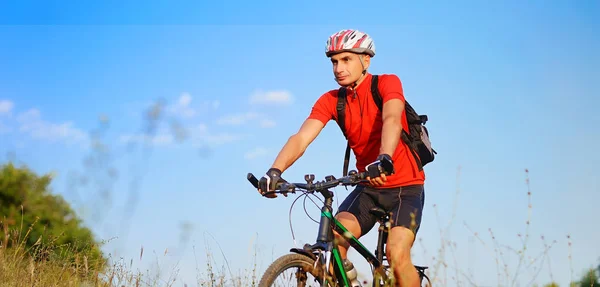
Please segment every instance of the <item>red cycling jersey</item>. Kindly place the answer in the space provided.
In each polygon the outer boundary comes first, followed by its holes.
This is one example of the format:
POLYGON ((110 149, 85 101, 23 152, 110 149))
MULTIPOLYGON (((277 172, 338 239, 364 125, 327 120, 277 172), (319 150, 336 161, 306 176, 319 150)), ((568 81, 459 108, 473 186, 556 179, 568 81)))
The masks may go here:
MULTIPOLYGON (((347 102, 345 110, 345 128, 347 132, 348 141, 356 157, 356 167, 359 172, 365 171, 365 166, 375 160, 379 154, 381 143, 382 121, 381 113, 372 98, 371 91, 371 74, 367 74, 363 81, 353 91, 349 89, 347 95, 347 102)), ((423 184, 425 179, 424 171, 419 171, 416 162, 409 149, 400 138, 392 158, 396 173, 387 177, 387 182, 381 187, 387 188, 419 184, 423 184)), ((308 118, 319 120, 325 124, 330 120, 337 120, 337 112, 336 107, 338 90, 330 90, 324 94, 316 101, 308 118)), ((386 74, 379 76, 378 87, 384 104, 391 99, 399 99, 405 102, 401 81, 396 75, 386 74)), ((405 111, 401 118, 402 127, 407 132, 407 121, 405 111)))

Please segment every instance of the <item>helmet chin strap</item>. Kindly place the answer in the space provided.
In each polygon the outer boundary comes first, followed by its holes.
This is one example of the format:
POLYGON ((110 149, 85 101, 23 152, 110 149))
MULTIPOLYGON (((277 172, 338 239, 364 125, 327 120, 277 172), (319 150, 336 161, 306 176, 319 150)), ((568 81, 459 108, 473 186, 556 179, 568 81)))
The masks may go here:
POLYGON ((348 86, 349 87, 352 89, 355 89, 357 85, 358 82, 364 77, 365 77, 367 70, 364 66, 363 59, 362 55, 360 55, 360 62, 363 69, 361 76, 360 75, 359 79, 348 86))

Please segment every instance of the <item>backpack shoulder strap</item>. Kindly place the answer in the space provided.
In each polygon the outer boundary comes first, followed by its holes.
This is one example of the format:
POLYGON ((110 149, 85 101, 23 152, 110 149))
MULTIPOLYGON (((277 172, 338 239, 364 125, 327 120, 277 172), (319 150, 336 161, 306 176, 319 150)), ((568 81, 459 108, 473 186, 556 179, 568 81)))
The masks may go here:
POLYGON ((371 87, 371 91, 372 97, 373 99, 380 111, 382 111, 382 98, 378 90, 378 76, 376 75, 372 75, 371 87))
MULTIPOLYGON (((342 86, 338 91, 337 103, 336 108, 338 118, 337 122, 345 138, 347 139, 347 135, 345 129, 345 109, 347 90, 342 86)), ((350 152, 350 147, 348 142, 347 144, 345 154, 343 169, 343 176, 346 176, 348 172, 350 152)))
POLYGON ((344 160, 343 171, 343 176, 347 176, 348 174, 349 163, 350 155, 350 147, 348 141, 347 143, 344 160))
POLYGON ((337 102, 336 108, 337 114, 337 122, 344 136, 344 137, 348 138, 347 137, 345 129, 345 109, 347 90, 343 87, 342 87, 338 89, 337 102))
MULTIPOLYGON (((373 74, 371 84, 371 91, 372 97, 379 110, 382 111, 382 98, 379 92, 378 87, 378 76, 373 74)), ((408 145, 409 149, 415 160, 418 166, 419 170, 423 169, 422 165, 417 155, 415 150, 415 146, 411 142, 406 131, 403 128, 401 131, 401 139, 404 143, 408 145)), ((407 113, 408 125, 415 124, 412 120, 408 118, 408 112, 412 112, 412 113, 416 114, 410 104, 405 99, 405 113, 407 113)), ((423 123, 427 120, 426 116, 424 118, 420 116, 416 123, 423 123)), ((406 128, 409 129, 409 127, 406 128)))
MULTIPOLYGON (((383 109, 382 104, 383 106, 381 94, 379 93, 378 86, 378 76, 373 74, 372 78, 371 87, 371 91, 372 97, 377 106, 381 111, 383 109)), ((412 107, 405 99, 405 108, 410 111, 414 111, 412 107)), ((420 121, 424 123, 426 120, 427 122, 427 117, 425 116, 420 116, 420 121)))

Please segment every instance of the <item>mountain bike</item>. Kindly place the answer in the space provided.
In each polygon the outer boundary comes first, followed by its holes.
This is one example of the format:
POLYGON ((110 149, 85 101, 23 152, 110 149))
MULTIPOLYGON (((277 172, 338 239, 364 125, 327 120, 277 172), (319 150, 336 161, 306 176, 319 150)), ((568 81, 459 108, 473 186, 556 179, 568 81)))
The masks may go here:
MULTIPOLYGON (((384 252, 390 225, 389 220, 390 214, 377 207, 371 209, 370 213, 377 217, 379 225, 377 245, 373 254, 334 217, 332 206, 334 194, 329 189, 339 186, 354 186, 362 182, 367 182, 367 172, 359 173, 353 170, 347 176, 336 179, 333 175, 326 176, 325 180, 314 182, 315 177, 312 173, 304 176, 306 183, 290 183, 286 182, 279 185, 275 191, 267 192, 263 196, 275 193, 283 194, 294 193, 298 190, 307 195, 319 192, 324 198, 321 213, 316 243, 312 244, 306 244, 301 248, 291 248, 289 253, 278 258, 267 268, 259 283, 258 287, 277 286, 313 286, 352 287, 342 260, 333 232, 334 229, 349 242, 350 247, 354 248, 371 266, 372 286, 376 287, 385 286, 392 286, 393 274, 384 252), (286 279, 295 281, 295 285, 291 283, 275 283, 276 278, 289 269, 296 269, 295 273, 286 279), (315 278, 309 281, 309 275, 315 278)), ((431 286, 431 282, 425 272, 428 267, 414 265, 420 278, 421 286, 431 286)), ((258 188, 258 180, 252 173, 248 173, 247 178, 255 188, 258 188)))

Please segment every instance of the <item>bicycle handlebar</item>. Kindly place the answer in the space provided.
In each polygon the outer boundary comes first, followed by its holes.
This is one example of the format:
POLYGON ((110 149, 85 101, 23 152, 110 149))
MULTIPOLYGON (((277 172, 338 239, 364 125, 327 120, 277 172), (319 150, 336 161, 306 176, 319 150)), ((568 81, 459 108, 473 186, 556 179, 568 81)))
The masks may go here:
MULTIPOLYGON (((264 193, 263 196, 274 193, 280 193, 285 195, 290 192, 295 194, 295 189, 298 188, 303 189, 309 192, 321 191, 341 185, 345 186, 350 185, 355 185, 362 182, 367 182, 368 172, 363 172, 359 173, 353 169, 347 176, 337 179, 332 175, 326 176, 324 181, 313 182, 315 177, 314 174, 306 174, 305 177, 306 183, 292 183, 286 182, 279 184, 275 191, 264 193)), ((252 173, 248 173, 247 178, 254 187, 258 189, 258 180, 252 173)))
MULTIPOLYGON (((314 183, 313 182, 315 178, 314 174, 307 174, 304 176, 306 183, 291 183, 285 182, 278 185, 275 191, 263 193, 263 196, 275 193, 283 193, 286 197, 288 192, 295 193, 295 189, 298 188, 304 189, 309 192, 318 191, 325 194, 324 192, 330 188, 340 185, 355 185, 362 182, 368 181, 367 178, 369 174, 367 171, 359 173, 355 170, 351 170, 348 175, 337 179, 332 175, 326 176, 324 181, 318 181, 314 183)), ((384 157, 381 161, 382 166, 378 168, 379 170, 379 174, 389 175, 394 172, 393 163, 384 157)), ((247 178, 255 188, 259 189, 259 181, 252 173, 248 173, 247 178)))

